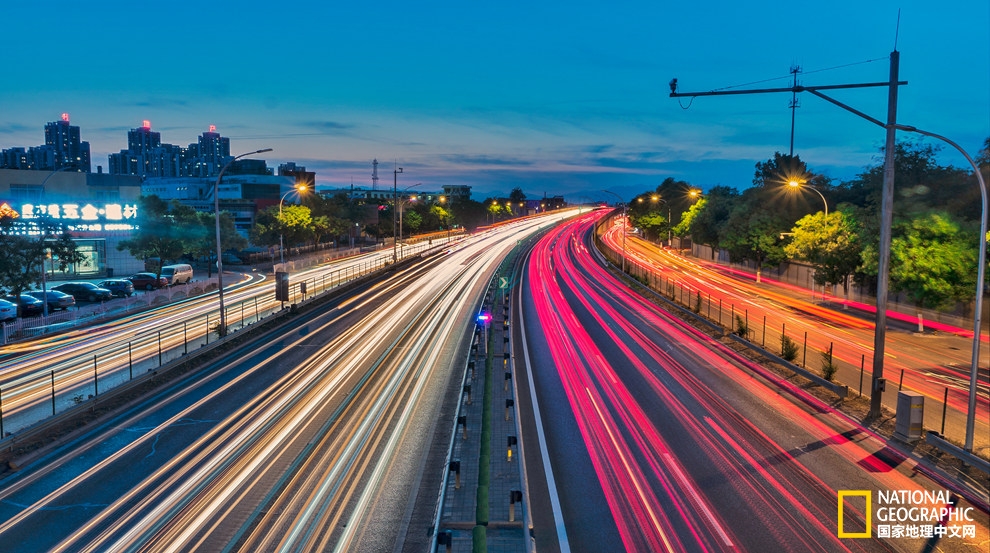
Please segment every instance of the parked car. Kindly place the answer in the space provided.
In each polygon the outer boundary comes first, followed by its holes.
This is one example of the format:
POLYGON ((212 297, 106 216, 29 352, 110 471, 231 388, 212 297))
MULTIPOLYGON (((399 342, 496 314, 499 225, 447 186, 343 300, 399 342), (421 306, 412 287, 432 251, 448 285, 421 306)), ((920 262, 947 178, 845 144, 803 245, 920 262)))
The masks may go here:
POLYGON ((0 322, 7 322, 16 320, 18 312, 18 306, 14 303, 0 298, 0 322))
POLYGON ((52 286, 52 290, 62 292, 71 295, 78 301, 87 301, 92 302, 112 300, 113 296, 110 290, 98 286, 89 282, 67 282, 52 286))
POLYGON ((193 277, 193 270, 190 264, 176 264, 174 265, 169 265, 161 267, 161 275, 167 279, 170 285, 174 285, 187 283, 191 281, 193 277))
POLYGON ((44 301, 26 293, 18 295, 7 295, 4 299, 17 305, 19 309, 18 315, 22 317, 31 317, 43 314, 44 310, 44 301))
POLYGON ((141 272, 125 278, 131 281, 135 289, 139 289, 152 290, 164 287, 168 285, 167 279, 163 277, 156 277, 155 273, 141 272))
POLYGON ((128 297, 134 294, 135 287, 132 281, 125 279, 110 279, 102 281, 98 285, 99 287, 107 289, 116 297, 128 297))
POLYGON ((49 312, 56 310, 65 310, 77 304, 73 296, 65 293, 53 290, 48 290, 47 292, 39 291, 33 291, 27 292, 27 294, 47 302, 48 304, 49 312))

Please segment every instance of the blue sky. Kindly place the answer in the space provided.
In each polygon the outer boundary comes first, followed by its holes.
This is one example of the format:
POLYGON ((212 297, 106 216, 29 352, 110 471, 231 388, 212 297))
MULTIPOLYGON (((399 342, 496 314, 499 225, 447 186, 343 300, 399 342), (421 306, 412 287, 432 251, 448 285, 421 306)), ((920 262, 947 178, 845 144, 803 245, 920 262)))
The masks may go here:
MULTIPOLYGON (((404 168, 402 183, 473 185, 476 199, 520 187, 529 195, 562 194, 571 199, 605 199, 602 188, 628 196, 654 187, 668 176, 702 185, 750 186, 754 164, 790 147, 790 94, 700 98, 691 103, 668 98, 668 80, 678 77, 681 91, 702 91, 761 81, 756 87, 788 87, 790 65, 802 66, 802 85, 885 81, 901 9, 897 48, 901 54, 899 122, 948 136, 975 156, 990 131, 990 1, 831 2, 506 2, 495 4, 428 2, 242 2, 186 3, 99 2, 94 4, 57 0, 43 11, 27 1, 5 6, 0 46, 6 57, 4 85, 0 85, 0 148, 41 144, 44 124, 66 111, 91 144, 94 163, 106 166, 107 154, 126 147, 126 131, 149 119, 164 141, 186 146, 211 124, 231 140, 233 154, 270 147, 269 166, 292 160, 316 171, 321 185, 371 185, 371 159, 379 159, 381 183, 390 185, 393 161, 404 168)), ((797 113, 795 151, 814 169, 839 179, 852 177, 875 160, 884 137, 883 129, 805 93, 797 113)), ((886 90, 878 88, 835 92, 831 95, 877 118, 886 118, 886 90)), ((964 158, 945 150, 942 162, 964 167, 964 158)))

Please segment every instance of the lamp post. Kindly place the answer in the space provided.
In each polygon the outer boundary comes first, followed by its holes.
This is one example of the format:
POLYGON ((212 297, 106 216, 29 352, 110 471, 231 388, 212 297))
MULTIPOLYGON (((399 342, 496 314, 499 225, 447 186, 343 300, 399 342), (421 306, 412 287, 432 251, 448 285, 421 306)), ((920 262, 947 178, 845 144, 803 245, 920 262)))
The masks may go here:
POLYGON ((809 185, 804 185, 805 183, 793 179, 788 181, 788 186, 796 189, 805 188, 810 189, 814 191, 822 198, 824 206, 824 214, 827 223, 828 212, 828 208, 827 201, 822 193, 818 189, 813 186, 809 185))
MULTIPOLYGON (((443 222, 446 227, 447 233, 447 243, 449 244, 451 237, 451 230, 449 222, 450 215, 448 210, 447 212, 449 214, 445 217, 443 222)), ((439 202, 442 204, 446 204, 447 198, 441 195, 439 198, 439 202)), ((444 207, 445 212, 447 207, 444 207)))
POLYGON ((231 164, 238 159, 248 156, 272 151, 271 147, 243 154, 236 156, 225 164, 218 175, 213 192, 214 198, 215 220, 216 251, 217 255, 218 283, 218 290, 220 317, 218 331, 219 336, 225 336, 227 331, 223 293, 224 289, 223 284, 223 279, 221 235, 220 221, 219 198, 218 191, 221 180, 224 173, 231 164))
POLYGON ((668 231, 668 247, 672 247, 672 215, 670 203, 657 195, 651 196, 651 201, 666 204, 668 213, 667 221, 668 231))
POLYGON ((397 177, 398 174, 403 172, 403 168, 399 167, 393 171, 394 175, 393 188, 393 257, 393 263, 397 263, 398 259, 398 237, 396 233, 397 225, 396 214, 396 210, 398 210, 397 177))
POLYGON ((294 192, 301 194, 307 190, 307 186, 303 183, 301 183, 283 195, 282 196, 279 203, 279 215, 280 237, 280 264, 284 265, 284 230, 282 220, 282 208, 284 200, 288 195, 294 192))
POLYGON ((603 192, 613 195, 619 200, 622 205, 623 211, 623 222, 622 249, 623 247, 622 256, 622 272, 626 273, 626 237, 627 233, 626 208, 627 208, 626 204, 618 194, 604 189, 603 192))
MULTIPOLYGON (((400 199, 398 208, 399 210, 399 228, 398 239, 401 240, 403 233, 403 208, 406 203, 417 200, 415 196, 408 200, 400 199)), ((404 197, 406 192, 411 189, 422 184, 421 182, 407 187, 403 190, 402 196, 404 197)))
POLYGON ((986 183, 979 168, 969 154, 953 141, 943 136, 922 130, 912 126, 896 125, 897 129, 909 132, 913 132, 941 140, 956 148, 966 159, 973 169, 980 186, 981 196, 981 226, 979 238, 979 246, 976 291, 974 310, 974 333, 972 351, 971 368, 965 441, 964 451, 973 452, 978 378, 982 310, 985 281, 985 275, 988 219, 987 218, 987 190, 986 183))

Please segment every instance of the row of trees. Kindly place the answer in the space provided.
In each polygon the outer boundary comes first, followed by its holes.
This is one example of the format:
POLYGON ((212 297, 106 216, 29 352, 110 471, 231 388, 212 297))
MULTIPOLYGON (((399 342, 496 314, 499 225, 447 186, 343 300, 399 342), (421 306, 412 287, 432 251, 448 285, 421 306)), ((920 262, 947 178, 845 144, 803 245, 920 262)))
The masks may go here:
MULTIPOLYGON (((847 294, 850 279, 870 289, 875 288, 879 238, 879 207, 883 175, 882 158, 850 181, 836 182, 810 170, 800 157, 777 153, 771 159, 757 163, 751 187, 740 193, 728 186, 715 186, 703 195, 686 182, 667 179, 655 190, 638 195, 629 205, 630 221, 650 238, 665 238, 666 231, 711 247, 714 253, 724 248, 734 261, 750 261, 756 266, 758 279, 763 266, 776 266, 790 259, 808 262, 815 270, 814 281, 820 285, 842 285, 847 294), (822 204, 823 197, 828 206, 827 215, 822 204), (821 196, 805 187, 814 187, 821 196), (787 186, 792 181, 800 186, 787 186)), ((971 170, 937 164, 938 148, 921 142, 899 142, 895 154, 896 193, 891 251, 891 291, 902 292, 920 308, 945 309, 972 298, 975 286, 981 204, 979 185, 971 170)), ((985 175, 990 167, 990 137, 978 160, 985 175)))
MULTIPOLYGON (((271 206, 257 214, 255 224, 249 234, 251 244, 264 247, 283 245, 287 248, 303 245, 371 241, 380 242, 383 238, 396 236, 398 229, 393 227, 393 202, 369 203, 351 200, 344 192, 329 197, 302 193, 299 204, 287 203, 271 206)), ((214 219, 213 213, 200 213, 176 201, 165 202, 153 195, 139 199, 139 228, 132 239, 121 243, 119 247, 140 258, 160 258, 164 263, 184 258, 214 260, 216 250, 214 219)), ((485 204, 465 199, 449 202, 432 203, 410 199, 400 199, 403 236, 462 227, 472 229, 484 223, 487 215, 485 204)), ((237 233, 229 214, 221 213, 221 240, 225 250, 242 250, 249 242, 237 233)))
MULTIPOLYGON (((250 230, 250 244, 265 247, 279 245, 281 236, 287 249, 298 245, 376 241, 396 235, 398 229, 393 227, 394 204, 387 200, 378 204, 353 201, 344 193, 328 197, 303 193, 299 205, 292 203, 272 206, 258 213, 255 226, 250 230)), ((216 241, 214 215, 174 201, 169 202, 152 195, 138 198, 138 231, 117 246, 141 259, 158 258, 163 264, 185 260, 205 260, 210 275, 215 264, 216 241)), ((37 231, 29 234, 14 213, 0 213, 0 247, 4 253, 0 258, 0 288, 15 294, 34 288, 41 280, 44 259, 48 259, 48 267, 64 271, 83 260, 70 235, 59 221, 42 218, 33 221, 37 231)), ((460 198, 455 202, 431 203, 407 199, 400 201, 404 236, 461 227, 470 230, 487 223, 491 203, 504 204, 505 200, 489 198, 482 202, 460 198)), ((225 251, 238 251, 248 247, 249 241, 237 232, 231 214, 223 212, 221 216, 221 241, 225 251)), ((515 189, 509 197, 513 203, 526 200, 520 189, 515 189)))

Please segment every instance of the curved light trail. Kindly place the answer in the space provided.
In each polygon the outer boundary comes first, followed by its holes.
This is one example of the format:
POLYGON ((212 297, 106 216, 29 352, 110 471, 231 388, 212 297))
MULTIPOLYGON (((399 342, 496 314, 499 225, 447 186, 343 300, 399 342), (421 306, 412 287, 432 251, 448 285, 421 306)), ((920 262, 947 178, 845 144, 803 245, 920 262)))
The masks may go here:
POLYGON ((395 519, 404 515, 415 493, 409 471, 418 470, 438 408, 456 366, 455 357, 465 355, 479 298, 503 256, 522 238, 559 219, 546 217, 475 236, 443 254, 396 272, 393 277, 308 316, 291 318, 286 329, 272 332, 207 368, 202 376, 175 385, 53 453, 49 458, 0 484, 0 540, 26 551, 313 551, 392 551, 400 537, 395 519))
MULTIPOLYGON (((533 382, 562 507, 570 551, 685 551, 842 551, 917 550, 919 542, 906 539, 841 540, 837 535, 837 491, 844 489, 938 489, 940 485, 919 475, 914 461, 891 451, 881 439, 823 403, 633 294, 590 253, 588 242, 597 215, 590 215, 551 232, 534 248, 527 267, 525 289, 521 298, 533 367, 533 382)), ((938 544, 958 551, 988 540, 987 522, 981 519, 975 539, 938 544)), ((844 510, 846 527, 864 527, 867 515, 851 507, 844 510)), ((537 521, 537 549, 555 521, 537 521)), ((533 459, 530 474, 542 466, 533 459)))

